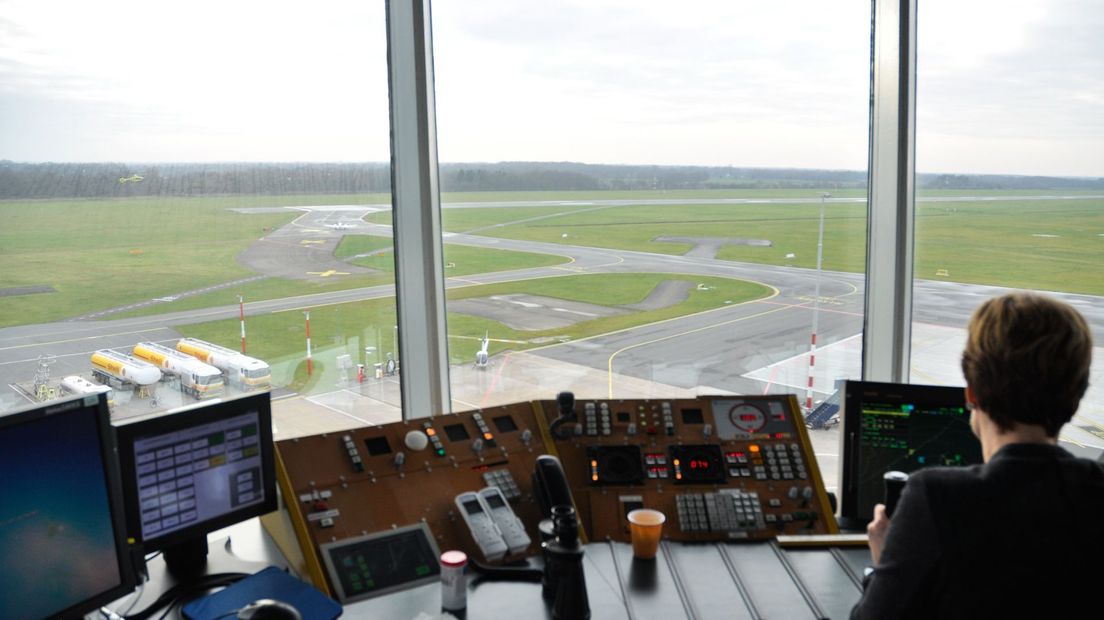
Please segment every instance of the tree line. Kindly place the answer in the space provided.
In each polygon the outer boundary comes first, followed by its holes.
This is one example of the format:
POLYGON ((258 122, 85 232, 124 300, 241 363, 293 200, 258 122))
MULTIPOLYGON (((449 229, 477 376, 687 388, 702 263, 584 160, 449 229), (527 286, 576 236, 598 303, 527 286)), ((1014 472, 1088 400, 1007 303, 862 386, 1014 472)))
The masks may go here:
MULTIPOLYGON (((117 163, 25 163, 0 160, 0 199, 91 198, 153 196, 345 194, 389 193, 391 175, 389 163, 167 163, 145 164, 117 163)), ((558 191, 805 188, 810 189, 865 189, 867 180, 866 171, 736 167, 613 165, 566 162, 504 162, 500 163, 444 163, 439 166, 441 191, 558 191)), ((920 189, 1001 189, 1104 190, 1104 178, 1090 178, 1001 175, 919 174, 917 184, 920 189)))

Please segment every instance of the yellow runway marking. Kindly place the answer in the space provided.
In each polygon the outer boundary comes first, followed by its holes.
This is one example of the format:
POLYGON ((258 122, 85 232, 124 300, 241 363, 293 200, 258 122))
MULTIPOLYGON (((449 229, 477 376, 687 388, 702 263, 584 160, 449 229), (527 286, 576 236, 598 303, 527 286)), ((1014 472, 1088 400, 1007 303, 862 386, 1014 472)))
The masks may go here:
POLYGON ((1099 430, 1104 431, 1104 426, 1092 419, 1079 415, 1075 415, 1073 419, 1077 421, 1094 427, 1099 430))
POLYGON ((339 272, 331 269, 323 272, 305 272, 309 275, 316 275, 322 277, 327 277, 335 275, 350 275, 349 272, 339 272))

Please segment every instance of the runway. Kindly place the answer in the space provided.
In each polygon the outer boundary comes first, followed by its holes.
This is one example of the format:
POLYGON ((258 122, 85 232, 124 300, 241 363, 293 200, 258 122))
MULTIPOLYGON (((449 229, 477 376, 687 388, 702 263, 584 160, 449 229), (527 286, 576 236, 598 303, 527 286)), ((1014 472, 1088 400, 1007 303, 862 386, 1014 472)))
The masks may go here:
MULTIPOLYGON (((816 270, 723 261, 701 256, 681 256, 505 239, 471 234, 445 233, 445 242, 491 248, 562 255, 570 261, 557 266, 447 278, 446 285, 451 288, 578 273, 664 272, 736 278, 764 283, 778 291, 773 297, 572 342, 551 344, 513 357, 494 356, 489 373, 458 366, 453 369, 454 407, 553 397, 560 389, 575 389, 582 398, 640 397, 641 393, 662 394, 794 392, 803 400, 809 367, 808 353, 817 275, 816 270), (543 368, 532 374, 518 363, 524 359, 543 368)), ((177 337, 174 326, 239 317, 237 304, 127 319, 62 322, 0 329, 0 380, 3 385, 32 379, 39 356, 53 355, 52 377, 87 372, 90 352, 102 348, 127 348, 142 340, 164 341, 177 337)), ((914 289, 913 381, 961 385, 957 356, 964 338, 962 327, 979 302, 1007 289, 918 279, 914 289)), ((824 271, 821 276, 815 399, 831 394, 835 378, 857 378, 860 374, 864 283, 862 274, 824 271)), ((296 240, 326 238, 335 245, 343 234, 392 235, 391 227, 363 222, 364 214, 390 206, 297 207, 305 215, 265 238, 293 249, 302 245, 296 240)), ((293 398, 296 405, 334 410, 333 400, 350 400, 349 408, 369 403, 385 412, 342 415, 345 426, 397 413, 397 388, 380 383, 374 393, 359 386, 334 386, 334 391, 293 398)), ((1104 388, 1104 356, 1098 346, 1090 391, 1076 420, 1063 434, 1085 446, 1104 447, 1104 388)), ((247 317, 394 295, 392 286, 378 286, 247 303, 247 317)), ((1079 309, 1090 322, 1097 342, 1104 342, 1104 301, 1100 297, 1054 293, 1079 309)), ((318 271, 345 267, 320 263, 318 248, 291 256, 280 268, 312 266, 318 271)), ((582 205, 573 201, 527 203, 465 203, 445 207, 582 205)), ((603 207, 656 201, 592 201, 585 206, 603 207)), ((21 397, 5 389, 0 408, 14 407, 21 397)), ((1061 199, 1031 196, 1022 199, 1061 199)))

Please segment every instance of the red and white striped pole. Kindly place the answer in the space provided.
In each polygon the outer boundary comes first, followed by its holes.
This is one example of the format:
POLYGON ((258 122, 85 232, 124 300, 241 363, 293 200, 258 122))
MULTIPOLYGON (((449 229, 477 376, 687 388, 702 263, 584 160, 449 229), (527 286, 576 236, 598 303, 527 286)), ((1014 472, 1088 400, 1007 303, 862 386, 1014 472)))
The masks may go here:
POLYGON ((805 405, 806 415, 812 411, 812 393, 814 385, 814 368, 815 362, 816 336, 815 317, 814 319, 814 326, 811 338, 809 361, 809 371, 805 405))
POLYGON ((239 308, 241 331, 241 352, 246 354, 246 334, 244 318, 244 302, 243 297, 239 294, 239 308))
POLYGON ((311 376, 313 368, 312 363, 311 343, 310 324, 310 311, 308 310, 304 312, 306 319, 306 336, 307 368, 308 376, 311 376))
POLYGON ((809 361, 809 371, 806 395, 805 412, 806 416, 812 412, 814 379, 814 372, 820 296, 820 285, 822 269, 822 259, 824 227, 825 203, 830 194, 822 192, 817 247, 817 274, 815 283, 814 302, 814 310, 812 326, 809 361))

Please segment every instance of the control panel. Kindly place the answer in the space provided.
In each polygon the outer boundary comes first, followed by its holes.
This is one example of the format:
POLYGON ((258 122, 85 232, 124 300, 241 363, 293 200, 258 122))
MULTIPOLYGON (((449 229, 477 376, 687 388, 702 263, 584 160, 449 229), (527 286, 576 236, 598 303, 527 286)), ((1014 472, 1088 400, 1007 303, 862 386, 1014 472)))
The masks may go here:
MULTIPOLYGON (((412 540, 430 537, 420 546, 464 550, 473 560, 489 563, 510 562, 539 552, 538 524, 543 516, 532 477, 538 456, 549 454, 558 457, 582 527, 588 539, 629 541, 626 513, 637 508, 654 508, 668 515, 663 537, 678 541, 765 540, 781 535, 838 533, 795 396, 721 396, 665 400, 576 400, 562 397, 557 400, 527 402, 278 442, 278 473, 289 514, 315 584, 332 593, 344 573, 319 559, 327 552, 416 526, 412 540)), ((404 537, 381 538, 391 545, 404 537)))
POLYGON ((277 442, 277 471, 289 515, 314 583, 333 594, 337 574, 326 575, 319 550, 346 541, 422 524, 436 549, 464 549, 472 559, 486 562, 509 561, 537 553, 540 548, 531 542, 521 545, 520 540, 539 540, 537 528, 541 515, 532 497, 531 477, 536 458, 546 453, 534 406, 528 402, 458 414, 451 414, 293 439, 277 442), (486 487, 498 487, 502 498, 524 527, 522 532, 513 531, 510 543, 502 549, 489 547, 490 558, 483 554, 466 517, 455 499, 468 491, 476 495, 486 487))
MULTIPOLYGON (((668 516, 664 538, 686 541, 768 539, 779 535, 826 534, 838 532, 795 397, 787 395, 708 397, 673 400, 584 401, 573 403, 574 422, 567 422, 553 437, 554 453, 560 456, 585 528, 591 539, 630 540, 625 515, 640 506, 659 510, 668 516)), ((541 401, 546 419, 555 419, 564 405, 554 401, 541 401)))

